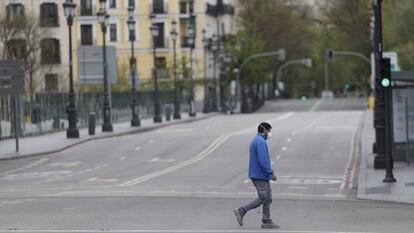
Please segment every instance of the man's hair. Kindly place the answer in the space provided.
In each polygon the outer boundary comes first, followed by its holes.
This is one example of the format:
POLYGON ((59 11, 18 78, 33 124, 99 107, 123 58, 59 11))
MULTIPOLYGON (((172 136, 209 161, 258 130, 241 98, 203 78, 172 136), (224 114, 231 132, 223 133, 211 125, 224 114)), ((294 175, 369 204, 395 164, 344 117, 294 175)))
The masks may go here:
POLYGON ((273 129, 272 128, 272 127, 269 123, 265 122, 263 122, 259 124, 258 129, 258 133, 263 133, 264 131, 264 129, 269 130, 273 129))

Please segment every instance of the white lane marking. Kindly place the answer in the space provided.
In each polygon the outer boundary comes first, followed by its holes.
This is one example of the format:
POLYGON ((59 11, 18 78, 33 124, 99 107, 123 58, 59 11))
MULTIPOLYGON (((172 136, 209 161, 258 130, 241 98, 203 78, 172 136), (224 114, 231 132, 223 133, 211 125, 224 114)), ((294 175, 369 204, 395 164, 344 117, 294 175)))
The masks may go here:
POLYGON ((296 132, 293 132, 291 133, 293 137, 294 136, 296 135, 296 132))
POLYGON ((322 196, 333 198, 346 198, 346 195, 338 194, 325 194, 322 196))
POLYGON ((121 157, 120 158, 121 162, 122 161, 126 159, 127 157, 128 156, 123 156, 121 157))
POLYGON ((286 145, 285 147, 284 145, 282 148, 282 151, 286 151, 287 149, 286 145))
POLYGON ((105 178, 93 177, 87 180, 84 181, 88 182, 115 182, 119 181, 119 179, 111 178, 105 178))
POLYGON ((299 190, 297 189, 302 190, 307 190, 310 188, 308 187, 294 186, 289 186, 288 189, 294 189, 299 190))
POLYGON ((155 142, 154 140, 150 140, 149 143, 151 144, 155 142))
POLYGON ((287 142, 291 142, 293 140, 291 138, 287 138, 287 142))
POLYGON ((276 163, 273 161, 271 161, 271 165, 274 165, 276 163))
MULTIPOLYGON (((205 149, 197 155, 189 159, 167 168, 136 178, 120 184, 120 186, 126 187, 130 187, 149 180, 178 170, 191 165, 203 159, 209 155, 213 152, 229 138, 232 136, 239 135, 245 132, 250 132, 251 128, 242 130, 227 134, 222 135, 214 141, 205 149)), ((270 122, 283 120, 295 114, 290 112, 271 120, 269 120, 270 122)), ((251 127, 254 128, 256 127, 251 127)))
POLYGON ((245 182, 245 184, 250 182, 250 180, 249 179, 245 179, 243 182, 244 184, 245 182))
MULTIPOLYGON (((290 112, 288 112, 276 118, 272 119, 264 120, 264 122, 270 122, 281 121, 286 119, 290 117, 296 113, 290 112)), ((232 133, 231 132, 231 136, 239 135, 247 133, 255 132, 255 131, 257 128, 257 126, 249 128, 247 128, 247 129, 232 133)))
POLYGON ((54 167, 59 166, 66 168, 69 168, 77 166, 81 163, 80 161, 76 161, 74 162, 67 162, 57 163, 53 163, 48 166, 50 166, 54 167))
POLYGON ((154 158, 148 162, 162 162, 160 163, 165 162, 163 163, 167 162, 166 163, 170 162, 174 162, 176 160, 174 159, 165 159, 157 157, 154 158))
POLYGON ((1 200, 0 205, 11 205, 18 204, 26 202, 34 201, 34 199, 18 199, 16 200, 6 201, 2 201, 1 200))
POLYGON ((8 233, 12 232, 19 233, 100 233, 104 232, 113 233, 259 233, 263 232, 267 233, 271 232, 288 233, 377 233, 375 232, 367 232, 333 231, 314 231, 310 230, 306 231, 293 231, 295 230, 287 231, 283 231, 267 230, 263 229, 257 230, 248 229, 244 230, 237 229, 229 230, 220 230, 198 229, 188 230, 170 229, 162 230, 144 229, 138 230, 140 229, 134 230, 112 230, 108 229, 94 230, 62 230, 58 229, 48 230, 25 230, 12 229, 8 230, 0 230, 0 233, 8 233))
POLYGON ((319 107, 322 102, 323 99, 319 99, 312 107, 309 111, 310 112, 314 112, 317 108, 318 107, 319 107))
POLYGON ((318 120, 318 118, 314 119, 313 119, 311 123, 304 128, 303 127, 303 131, 307 131, 308 130, 314 126, 315 126, 318 120))
POLYGON ((281 157, 281 155, 277 155, 276 158, 276 159, 280 159, 281 157))
POLYGON ((41 164, 47 161, 48 160, 50 159, 48 158, 43 158, 41 159, 36 161, 26 166, 19 168, 11 170, 1 173, 0 172, 0 176, 6 175, 8 174, 17 172, 28 169, 41 164))
POLYGON ((141 147, 139 146, 135 148, 135 151, 137 151, 141 150, 141 147))

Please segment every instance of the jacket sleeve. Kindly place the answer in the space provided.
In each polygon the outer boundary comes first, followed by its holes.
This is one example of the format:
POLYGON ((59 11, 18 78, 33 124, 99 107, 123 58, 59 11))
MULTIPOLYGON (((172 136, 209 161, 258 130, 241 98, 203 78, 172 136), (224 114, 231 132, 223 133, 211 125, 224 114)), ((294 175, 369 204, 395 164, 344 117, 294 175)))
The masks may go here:
POLYGON ((258 162, 263 170, 270 175, 274 172, 273 171, 270 163, 267 146, 265 143, 261 142, 258 142, 256 146, 257 150, 257 154, 258 162))

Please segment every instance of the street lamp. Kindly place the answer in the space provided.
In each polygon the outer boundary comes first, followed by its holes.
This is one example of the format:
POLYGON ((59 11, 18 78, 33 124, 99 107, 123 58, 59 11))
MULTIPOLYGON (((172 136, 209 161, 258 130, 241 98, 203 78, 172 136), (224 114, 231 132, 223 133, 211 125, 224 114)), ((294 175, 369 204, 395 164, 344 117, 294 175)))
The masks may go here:
POLYGON ((156 24, 152 24, 150 28, 151 33, 153 40, 153 68, 152 73, 154 81, 154 117, 153 121, 156 123, 161 123, 162 121, 160 105, 159 97, 158 82, 157 76, 156 51, 156 40, 159 35, 159 29, 157 25, 156 24))
POLYGON ((100 0, 100 5, 101 9, 100 10, 97 14, 98 20, 101 25, 101 30, 103 34, 103 65, 104 87, 104 98, 103 115, 104 121, 102 127, 102 131, 105 132, 112 132, 113 128, 111 120, 111 112, 110 101, 109 84, 107 74, 106 41, 106 37, 107 27, 109 23, 109 14, 107 14, 106 9, 106 0, 100 0))
POLYGON ((72 32, 71 28, 73 24, 73 20, 75 16, 75 12, 76 4, 69 0, 65 0, 67 2, 63 3, 64 13, 67 18, 67 23, 69 30, 69 77, 70 81, 69 94, 69 104, 66 110, 68 116, 69 126, 67 130, 67 138, 79 138, 79 131, 77 127, 77 123, 76 102, 76 97, 74 91, 73 74, 73 70, 72 47, 72 32))
POLYGON ((213 87, 214 93, 212 103, 212 111, 218 111, 217 94, 217 86, 216 67, 216 61, 218 49, 218 36, 215 34, 213 34, 212 39, 212 46, 211 48, 213 52, 213 87))
POLYGON ((278 94, 279 92, 279 83, 282 78, 282 73, 283 69, 290 65, 297 64, 302 64, 309 68, 313 67, 312 66, 312 59, 309 58, 303 59, 289 61, 285 63, 281 66, 279 68, 277 72, 276 81, 276 90, 273 91, 277 91, 278 94))
POLYGON ((189 116, 191 117, 195 117, 196 115, 194 99, 193 84, 193 52, 195 41, 194 42, 195 36, 194 31, 194 27, 191 21, 190 22, 187 28, 188 38, 188 42, 190 49, 190 77, 189 104, 189 116))
POLYGON ((206 53, 209 41, 208 40, 206 36, 206 32, 205 27, 202 31, 202 39, 204 50, 204 100, 203 113, 208 113, 210 112, 209 105, 208 89, 207 84, 207 58, 206 53))
POLYGON ((178 34, 177 31, 177 23, 175 19, 172 22, 172 29, 170 33, 171 37, 173 41, 173 60, 174 84, 174 111, 173 118, 176 119, 181 119, 180 110, 180 103, 178 99, 177 77, 177 73, 176 70, 177 66, 176 59, 176 42, 178 34))
POLYGON ((129 32, 129 39, 131 43, 131 51, 130 66, 130 70, 132 86, 131 94, 132 98, 131 108, 132 110, 132 115, 131 126, 135 127, 140 126, 139 111, 139 107, 136 105, 138 104, 136 90, 136 73, 135 75, 136 67, 136 59, 134 55, 134 50, 135 32, 135 28, 136 22, 134 18, 134 13, 135 7, 133 6, 129 6, 128 9, 128 13, 129 17, 127 21, 128 28, 129 32))

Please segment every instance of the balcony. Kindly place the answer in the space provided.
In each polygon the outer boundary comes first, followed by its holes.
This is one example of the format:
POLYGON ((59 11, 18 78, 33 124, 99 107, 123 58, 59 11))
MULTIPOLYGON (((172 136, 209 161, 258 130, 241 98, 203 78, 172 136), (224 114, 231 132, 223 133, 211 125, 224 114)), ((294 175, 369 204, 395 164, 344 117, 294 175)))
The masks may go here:
POLYGON ((228 4, 224 4, 212 5, 208 3, 207 2, 207 7, 206 14, 215 17, 218 15, 235 15, 235 7, 228 4))
POLYGON ((93 5, 89 7, 78 7, 78 15, 81 16, 92 16, 96 15, 96 9, 95 5, 93 5))
POLYGON ((184 48, 190 48, 190 46, 188 42, 188 36, 181 36, 181 47, 184 48))
POLYGON ((156 41, 155 47, 158 49, 163 48, 169 48, 168 43, 168 37, 159 37, 156 41))

